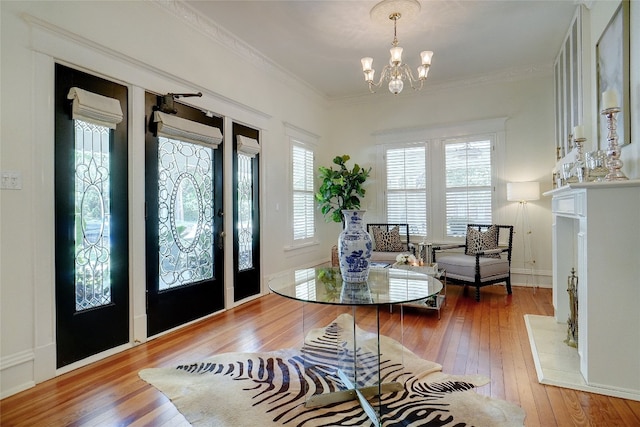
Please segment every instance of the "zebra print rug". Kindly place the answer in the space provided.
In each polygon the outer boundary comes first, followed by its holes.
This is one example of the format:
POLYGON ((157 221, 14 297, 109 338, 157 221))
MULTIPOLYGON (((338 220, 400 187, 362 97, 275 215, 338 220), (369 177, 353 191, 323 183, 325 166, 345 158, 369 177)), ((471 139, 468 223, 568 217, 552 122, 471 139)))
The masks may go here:
MULTIPOLYGON (((314 408, 304 407, 306 395, 345 389, 335 373, 338 368, 353 374, 353 357, 358 357, 358 378, 366 378, 377 370, 377 335, 356 328, 357 351, 353 351, 353 317, 344 313, 327 327, 314 330, 306 338, 302 349, 288 349, 262 353, 229 353, 217 355, 209 359, 167 368, 144 369, 139 373, 140 377, 167 395, 189 422, 195 426, 237 427, 246 426, 285 426, 300 427, 339 426, 371 426, 369 419, 356 400, 314 408)), ((381 362, 380 370, 385 382, 398 381, 404 385, 404 390, 385 394, 375 406, 380 410, 382 426, 492 426, 523 426, 525 413, 518 405, 478 394, 472 389, 488 383, 488 378, 476 375, 455 376, 442 373, 440 365, 420 358, 391 338, 380 336, 381 362)))

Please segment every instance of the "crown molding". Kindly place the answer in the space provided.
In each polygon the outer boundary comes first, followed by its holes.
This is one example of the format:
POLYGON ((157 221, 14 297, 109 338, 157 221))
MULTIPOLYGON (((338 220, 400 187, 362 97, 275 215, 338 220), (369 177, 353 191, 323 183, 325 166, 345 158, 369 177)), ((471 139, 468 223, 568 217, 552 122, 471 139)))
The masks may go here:
POLYGON ((492 84, 503 82, 512 82, 530 79, 536 77, 549 76, 553 76, 553 65, 551 62, 547 64, 535 65, 531 65, 520 67, 515 67, 503 70, 495 73, 480 75, 460 80, 452 80, 432 85, 431 89, 435 90, 477 86, 481 85, 492 84))
POLYGON ((274 62, 255 48, 242 40, 218 23, 200 14, 189 5, 180 0, 148 0, 153 4, 169 12, 209 38, 258 68, 266 72, 288 86, 294 81, 305 91, 314 96, 320 98, 326 103, 327 97, 312 85, 274 62))

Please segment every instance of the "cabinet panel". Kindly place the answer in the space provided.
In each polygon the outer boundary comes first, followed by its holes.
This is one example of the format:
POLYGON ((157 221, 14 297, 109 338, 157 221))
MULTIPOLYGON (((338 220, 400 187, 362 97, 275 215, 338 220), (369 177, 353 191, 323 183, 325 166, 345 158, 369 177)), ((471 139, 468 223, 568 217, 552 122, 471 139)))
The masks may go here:
POLYGON ((556 120, 556 159, 558 160, 567 155, 573 149, 571 136, 574 127, 582 123, 582 89, 581 66, 582 49, 581 30, 581 6, 578 6, 575 14, 560 51, 557 56, 554 65, 556 120))

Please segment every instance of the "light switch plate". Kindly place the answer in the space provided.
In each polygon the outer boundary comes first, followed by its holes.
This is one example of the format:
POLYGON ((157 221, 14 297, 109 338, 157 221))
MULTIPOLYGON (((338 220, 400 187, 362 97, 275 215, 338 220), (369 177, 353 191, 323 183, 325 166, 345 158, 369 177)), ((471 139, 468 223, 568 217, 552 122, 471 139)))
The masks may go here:
POLYGON ((0 177, 1 175, 1 186, 0 188, 4 189, 17 190, 22 190, 22 177, 20 171, 2 171, 0 177))

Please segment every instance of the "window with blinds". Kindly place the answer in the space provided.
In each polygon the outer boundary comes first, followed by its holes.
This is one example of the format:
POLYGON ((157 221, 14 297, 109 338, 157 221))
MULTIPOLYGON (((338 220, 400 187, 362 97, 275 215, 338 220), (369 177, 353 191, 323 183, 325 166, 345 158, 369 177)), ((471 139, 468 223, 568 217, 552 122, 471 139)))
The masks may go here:
POLYGON ((385 153, 386 165, 387 187, 386 199, 388 223, 409 223, 409 230, 411 235, 427 235, 427 185, 426 146, 422 145, 409 146, 398 148, 388 148, 385 153))
POLYGON ((299 241, 313 238, 315 233, 315 214, 314 191, 314 152, 298 144, 293 144, 291 153, 292 159, 292 179, 293 209, 293 241, 299 241))
POLYGON ((467 223, 475 223, 488 224, 492 223, 492 167, 491 154, 492 140, 486 139, 462 140, 444 140, 446 187, 446 235, 452 237, 465 236, 467 223))
POLYGON ((435 236, 440 238, 465 236, 467 223, 477 223, 488 224, 492 223, 493 170, 492 157, 495 135, 460 138, 439 139, 399 146, 385 146, 384 157, 386 172, 386 223, 408 223, 411 236, 435 236))

